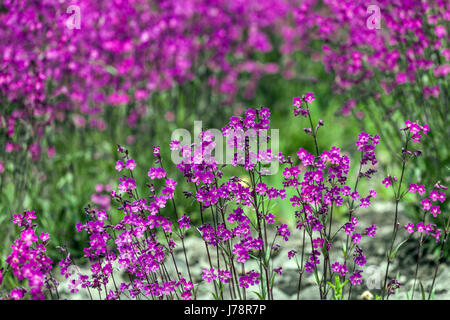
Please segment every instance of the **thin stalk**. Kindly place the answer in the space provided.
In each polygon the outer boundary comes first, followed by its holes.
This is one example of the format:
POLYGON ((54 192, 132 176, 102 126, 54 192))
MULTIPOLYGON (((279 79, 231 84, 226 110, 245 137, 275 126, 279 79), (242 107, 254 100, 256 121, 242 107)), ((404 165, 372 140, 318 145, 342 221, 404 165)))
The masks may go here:
MULTIPOLYGON (((411 300, 413 300, 415 292, 416 283, 418 274, 419 266, 419 262, 421 258, 422 254, 422 250, 421 249, 423 245, 423 233, 421 233, 420 239, 418 244, 417 255, 417 259, 415 273, 413 286, 411 300)), ((423 216, 423 221, 425 221, 425 212, 423 216)))
POLYGON ((435 282, 439 268, 441 262, 442 262, 444 254, 444 251, 445 245, 447 241, 449 232, 450 216, 449 214, 449 216, 444 232, 445 230, 445 235, 443 240, 441 244, 439 257, 436 265, 432 283, 428 297, 428 300, 430 300, 432 293, 434 288, 435 282))
POLYGON ((184 254, 187 267, 189 278, 192 283, 193 283, 191 274, 190 267, 187 256, 184 240, 184 234, 180 236, 182 244, 184 254))
POLYGON ((299 300, 301 288, 302 279, 304 271, 303 269, 304 257, 305 238, 305 232, 306 234, 305 226, 303 226, 303 235, 302 246, 301 263, 300 265, 301 267, 299 271, 299 280, 297 294, 297 300, 299 300))
POLYGON ((386 293, 387 277, 388 279, 389 268, 392 261, 391 255, 392 255, 393 248, 398 230, 398 208, 400 200, 400 193, 404 175, 406 166, 407 158, 406 160, 407 155, 407 151, 409 140, 409 134, 406 138, 405 145, 402 156, 402 167, 401 176, 399 182, 398 189, 395 195, 396 200, 395 209, 395 216, 394 218, 393 233, 389 253, 387 257, 387 263, 385 276, 383 290, 382 299, 384 299, 386 293))
POLYGON ((317 133, 313 125, 312 120, 309 109, 309 104, 306 102, 308 113, 308 118, 310 123, 311 129, 312 130, 311 133, 312 134, 315 146, 316 155, 318 156, 319 154, 319 150, 317 140, 317 133))

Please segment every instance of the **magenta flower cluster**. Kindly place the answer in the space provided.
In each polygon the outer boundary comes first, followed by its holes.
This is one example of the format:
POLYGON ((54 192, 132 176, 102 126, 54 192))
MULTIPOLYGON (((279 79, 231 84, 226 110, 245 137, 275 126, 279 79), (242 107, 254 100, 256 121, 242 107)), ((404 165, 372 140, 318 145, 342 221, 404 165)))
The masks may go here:
MULTIPOLYGON (((439 190, 445 190, 448 188, 437 183, 430 192, 428 196, 420 202, 424 214, 428 213, 434 217, 432 218, 437 218, 441 214, 441 210, 438 202, 443 203, 446 199, 445 192, 439 190)), ((404 226, 404 227, 409 234, 418 233, 423 233, 435 239, 436 242, 440 242, 442 234, 442 230, 436 227, 436 224, 429 223, 427 224, 423 221, 415 224, 411 222, 404 226)), ((422 196, 426 191, 423 185, 418 186, 415 184, 410 184, 408 190, 411 193, 417 193, 422 196)))
MULTIPOLYGON (((406 84, 416 82, 427 72, 434 76, 433 80, 423 85, 422 93, 425 99, 438 98, 442 90, 441 82, 450 71, 450 51, 447 45, 449 35, 446 26, 450 18, 448 2, 443 0, 431 1, 400 0, 390 1, 383 0, 373 1, 366 0, 356 1, 330 1, 304 0, 301 5, 293 10, 296 27, 295 32, 308 39, 323 39, 322 49, 317 58, 322 61, 327 71, 332 71, 336 75, 334 79, 335 88, 338 93, 344 93, 349 99, 343 105, 341 111, 345 116, 353 113, 358 117, 364 116, 363 112, 357 108, 357 103, 361 101, 367 102, 367 94, 356 96, 356 92, 368 93, 369 97, 379 100, 381 94, 390 94, 397 90, 404 90, 406 84), (369 14, 368 10, 371 6, 380 9, 369 14), (371 85, 375 80, 380 86, 371 85)), ((401 114, 408 114, 405 107, 401 114)), ((414 91, 406 89, 405 94, 414 91)))
POLYGON ((5 103, 14 103, 14 110, 2 109, 0 113, 0 128, 4 128, 8 137, 6 150, 10 152, 24 147, 19 128, 27 128, 35 139, 30 145, 25 147, 35 161, 39 159, 46 148, 50 157, 54 152, 54 147, 45 144, 45 129, 55 124, 69 121, 78 127, 89 127, 104 131, 108 124, 103 116, 107 108, 135 104, 128 117, 127 124, 132 127, 147 111, 146 103, 151 93, 167 90, 198 77, 199 65, 209 71, 204 80, 210 91, 223 96, 224 103, 230 103, 243 87, 245 97, 251 97, 259 80, 263 75, 276 73, 280 69, 278 64, 255 59, 255 53, 271 52, 274 46, 267 30, 280 32, 296 2, 291 0, 276 1, 272 0, 241 2, 194 0, 181 2, 170 0, 153 2, 143 1, 103 1, 82 0, 75 2, 58 2, 47 0, 37 2, 4 0, 0 16, 0 89, 5 103), (75 17, 66 10, 74 5, 80 10, 80 28, 72 28, 69 24, 75 17), (249 75, 244 81, 242 74, 249 75), (29 124, 30 128, 21 124, 29 124))
MULTIPOLYGON (((53 261, 47 256, 46 249, 50 234, 42 232, 40 235, 36 233, 36 226, 33 222, 36 218, 35 211, 26 211, 21 214, 14 214, 13 221, 20 229, 20 236, 11 246, 11 254, 5 259, 11 272, 17 280, 24 284, 11 290, 9 297, 14 300, 22 299, 28 294, 31 299, 38 300, 44 299, 46 289, 53 288, 57 283, 50 273, 53 267, 53 261)), ((0 286, 4 276, 0 275, 0 286)))

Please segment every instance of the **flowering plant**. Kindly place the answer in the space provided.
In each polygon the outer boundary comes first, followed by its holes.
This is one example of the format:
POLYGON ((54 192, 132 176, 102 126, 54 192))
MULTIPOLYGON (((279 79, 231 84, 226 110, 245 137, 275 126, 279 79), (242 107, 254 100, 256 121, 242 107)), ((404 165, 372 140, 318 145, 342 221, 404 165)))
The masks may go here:
MULTIPOLYGON (((183 156, 176 166, 192 189, 183 191, 184 196, 198 205, 201 223, 197 226, 188 214, 177 210, 177 181, 170 177, 159 146, 152 148, 156 166, 149 168, 145 190, 140 189, 134 173, 138 164, 125 148, 117 146, 121 157, 114 166, 120 174, 117 189, 108 187, 111 202, 97 201, 101 206, 84 208, 87 221, 76 223, 77 232, 87 232, 90 241, 82 253, 88 268, 83 271, 66 248, 59 247, 64 256, 59 263, 59 274, 68 281, 68 290, 73 294, 85 289, 91 299, 197 299, 200 287, 210 285, 214 299, 249 299, 253 293, 260 299, 275 299, 276 279, 283 277, 283 265, 274 264, 282 246, 290 249, 284 258, 294 262, 297 267, 298 281, 296 297, 300 299, 305 275, 311 276, 317 287, 319 299, 351 299, 354 288, 362 285, 367 256, 364 246, 376 236, 379 225, 361 223, 357 209, 369 207, 378 193, 372 189, 363 194, 360 187, 375 177, 377 161, 375 150, 380 141, 379 135, 361 132, 355 142, 358 169, 353 186, 349 184, 350 157, 336 146, 321 151, 319 137, 324 123, 321 119, 315 122, 311 110, 315 97, 312 92, 293 99, 294 116, 301 116, 308 125, 304 130, 314 141, 313 152, 299 147, 296 160, 282 153, 275 154, 267 146, 253 150, 250 146, 253 139, 271 140, 264 134, 270 126, 270 109, 247 109, 243 117, 233 116, 221 132, 235 150, 230 164, 220 165, 212 154, 216 141, 209 130, 201 132, 197 143, 184 145, 179 141, 171 141, 171 150, 181 152, 183 156), (185 243, 195 232, 201 237, 207 262, 201 269, 193 269, 185 243), (278 221, 272 211, 280 201, 289 201, 296 221, 294 228, 278 221), (270 185, 264 165, 273 160, 283 165, 282 187, 270 185), (248 178, 226 175, 227 168, 242 170, 248 178), (344 223, 336 222, 339 210, 346 212, 344 223), (117 208, 118 214, 113 213, 112 206, 117 208)), ((34 299, 43 299, 46 292, 59 296, 58 283, 52 274, 52 261, 45 254, 50 235, 43 233, 37 238, 34 212, 28 211, 14 217, 14 222, 22 228, 20 237, 12 246, 12 252, 6 261, 9 267, 1 272, 1 278, 10 274, 19 281, 28 280, 28 287, 14 287, 5 298, 24 298, 27 292, 34 299)), ((420 151, 412 151, 409 145, 418 143, 429 131, 428 126, 406 121, 404 129, 405 142, 402 152, 402 169, 400 177, 388 176, 381 183, 386 187, 392 187, 395 198, 395 211, 391 245, 386 253, 387 265, 380 297, 386 300, 401 287, 400 280, 390 277, 390 266, 403 242, 395 243, 400 229, 398 217, 399 203, 407 193, 425 194, 426 188, 422 185, 412 184, 406 189, 403 184, 408 162, 420 155, 420 151)), ((438 183, 422 202, 424 221, 416 225, 410 223, 405 226, 405 234, 411 236, 415 232, 420 234, 415 280, 417 278, 422 243, 427 237, 441 243, 441 259, 449 231, 448 226, 443 230, 425 222, 427 212, 434 217, 442 214, 437 203, 445 200, 445 186, 438 183)), ((97 192, 103 192, 104 186, 98 185, 97 192)), ((436 265, 435 280, 439 266, 439 261, 436 265)))

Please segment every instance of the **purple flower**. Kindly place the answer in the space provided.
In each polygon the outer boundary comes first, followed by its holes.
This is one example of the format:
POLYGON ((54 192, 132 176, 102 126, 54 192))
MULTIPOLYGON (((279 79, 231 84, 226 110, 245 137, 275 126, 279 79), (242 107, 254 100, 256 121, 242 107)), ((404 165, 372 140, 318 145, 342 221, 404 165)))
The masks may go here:
POLYGON ((255 190, 257 194, 261 195, 265 195, 265 194, 267 190, 266 184, 262 183, 258 183, 256 186, 255 190))
POLYGON ((360 207, 366 208, 369 207, 370 203, 370 197, 365 197, 367 198, 361 198, 360 201, 360 207))
POLYGON ((357 245, 356 246, 354 256, 354 261, 356 265, 360 266, 364 266, 366 263, 366 259, 361 248, 357 245))
POLYGON ((274 272, 279 275, 282 275, 282 267, 281 266, 277 268, 274 268, 273 270, 274 272))
POLYGON ((440 207, 438 206, 432 206, 430 210, 430 212, 433 216, 435 219, 441 212, 440 207))
POLYGON ((239 280, 239 285, 240 287, 244 287, 248 289, 251 286, 259 284, 259 280, 258 279, 260 276, 260 274, 255 272, 253 270, 248 272, 245 275, 240 277, 239 280))
POLYGON ((374 237, 376 233, 377 229, 377 228, 376 224, 373 224, 373 225, 367 228, 366 229, 366 234, 371 237, 374 237))
POLYGON ((42 242, 46 242, 49 238, 50 237, 48 233, 46 233, 42 232, 40 236, 40 238, 42 242))
POLYGON ((351 235, 353 233, 354 229, 354 227, 352 223, 346 223, 344 226, 344 231, 347 235, 351 235))
POLYGON ((432 206, 432 202, 427 198, 421 201, 422 208, 424 211, 428 211, 430 210, 432 206))
POLYGON ((162 179, 166 177, 166 173, 164 169, 160 168, 150 168, 148 174, 148 175, 152 180, 155 179, 162 179))
POLYGON ((407 223, 409 224, 405 225, 405 228, 408 232, 410 234, 414 233, 414 224, 412 223, 407 223))
POLYGON ((182 216, 179 220, 178 218, 179 228, 181 229, 186 228, 184 229, 189 229, 190 227, 190 218, 186 216, 182 216))
POLYGON ((34 230, 32 229, 27 229, 21 232, 21 239, 27 246, 31 246, 33 242, 34 242, 38 241, 38 237, 36 235, 34 230))
POLYGON ((320 238, 313 239, 312 244, 313 242, 313 248, 318 249, 316 248, 323 247, 324 241, 325 241, 324 239, 319 237, 320 238))
POLYGON ((425 185, 418 185, 417 188, 417 193, 418 191, 419 195, 423 195, 426 191, 425 187, 423 186, 425 185))
POLYGON ((281 224, 278 228, 277 230, 279 235, 282 236, 285 241, 288 241, 288 237, 290 236, 290 232, 287 225, 285 224, 281 224))
POLYGON ((357 269, 350 277, 349 279, 353 286, 354 285, 358 285, 362 283, 362 274, 361 276, 362 270, 357 269))
POLYGON ((296 251, 294 250, 290 250, 288 253, 288 259, 290 260, 296 255, 296 251))
POLYGON ((118 160, 116 163, 115 169, 120 172, 124 167, 124 164, 122 160, 118 160))
POLYGON ((424 223, 422 222, 418 223, 416 226, 417 232, 422 233, 424 233, 426 231, 426 227, 424 223))
POLYGON ((215 273, 213 272, 215 272, 214 268, 208 269, 204 268, 206 269, 203 269, 202 278, 208 282, 208 283, 216 279, 217 277, 215 273))
POLYGON ((335 262, 335 263, 331 265, 332 271, 341 275, 341 276, 345 276, 348 271, 347 267, 344 263, 342 266, 339 262, 335 262))
POLYGON ((128 160, 127 161, 125 167, 130 170, 133 171, 135 169, 136 165, 135 161, 134 159, 130 159, 128 160))
POLYGON ((312 93, 306 93, 305 97, 305 101, 309 103, 310 103, 314 100, 315 100, 314 94, 312 93))
POLYGON ((354 233, 352 236, 352 241, 357 244, 359 244, 361 239, 361 234, 357 233, 354 233))
POLYGON ((266 221, 268 224, 272 224, 275 223, 275 218, 274 220, 275 216, 271 213, 268 213, 265 217, 266 221))
POLYGON ((226 270, 220 270, 219 268, 218 273, 219 281, 223 283, 229 283, 229 281, 232 277, 232 275, 230 271, 226 270))
POLYGON ((297 107, 301 107, 300 106, 302 102, 302 99, 299 97, 294 97, 293 100, 293 106, 297 107))
POLYGON ((153 146, 153 153, 156 158, 159 158, 160 156, 160 148, 159 146, 155 146, 154 148, 153 146))
POLYGON ((21 288, 15 288, 11 290, 10 295, 11 299, 14 300, 19 300, 23 298, 25 293, 25 290, 21 288))
POLYGON ((397 181, 397 179, 394 175, 394 177, 392 177, 388 175, 389 176, 385 178, 382 182, 382 184, 384 184, 386 188, 390 186, 391 186, 391 185, 393 181, 397 181))

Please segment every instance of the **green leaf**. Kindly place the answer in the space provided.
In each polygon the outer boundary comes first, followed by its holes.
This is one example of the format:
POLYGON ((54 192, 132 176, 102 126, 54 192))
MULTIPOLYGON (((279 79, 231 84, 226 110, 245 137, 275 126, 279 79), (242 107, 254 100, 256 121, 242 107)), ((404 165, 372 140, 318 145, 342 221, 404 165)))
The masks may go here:
POLYGON ((419 280, 419 283, 421 291, 422 296, 422 300, 426 300, 424 287, 423 286, 422 282, 419 280))
POLYGON ((221 293, 222 291, 223 293, 223 285, 217 277, 215 280, 215 281, 221 293))
POLYGON ((268 247, 267 249, 265 259, 265 265, 268 265, 270 259, 271 251, 268 247))
POLYGON ((5 186, 4 191, 4 192, 8 200, 9 204, 12 204, 14 200, 15 192, 15 185, 13 183, 9 183, 5 186))
POLYGON ((300 265, 296 256, 294 258, 296 259, 294 260, 297 266, 298 270, 301 270, 302 269, 300 265))
MULTIPOLYGON (((198 291, 199 287, 198 285, 194 285, 194 291, 193 289, 194 296, 197 296, 198 291)), ((180 289, 180 295, 182 293, 180 289)))
POLYGON ((109 65, 105 67, 105 70, 109 73, 114 76, 117 75, 117 70, 114 66, 110 65, 109 65))
POLYGON ((256 260, 258 260, 260 259, 256 256, 250 253, 249 252, 249 257, 250 257, 256 260))
POLYGON ((315 268, 314 273, 315 278, 317 285, 321 286, 320 285, 320 282, 317 271, 315 268))
POLYGON ((270 285, 271 285, 272 288, 274 284, 274 278, 275 280, 276 273, 274 272, 272 277, 270 285))
POLYGON ((391 259, 391 260, 395 258, 397 252, 403 244, 407 242, 409 240, 407 239, 399 243, 395 249, 391 254, 389 258, 391 259))
POLYGON ((340 277, 337 275, 336 275, 334 280, 334 284, 328 281, 329 286, 333 289, 334 293, 333 298, 333 300, 343 300, 343 292, 342 288, 345 286, 348 281, 349 280, 344 281, 344 283, 341 283, 340 281, 340 277))
POLYGON ((265 300, 264 296, 263 296, 259 293, 257 291, 253 291, 251 292, 255 293, 260 300, 265 300))
POLYGON ((337 274, 335 277, 335 282, 336 286, 340 288, 341 287, 340 280, 339 276, 337 274))
MULTIPOLYGON (((0 226, 8 217, 9 219, 9 215, 5 214, 1 215, 0 216, 0 226)), ((3 207, 0 207, 0 212, 3 212, 3 207)))
POLYGON ((428 300, 435 300, 435 289, 434 287, 430 295, 428 300))

